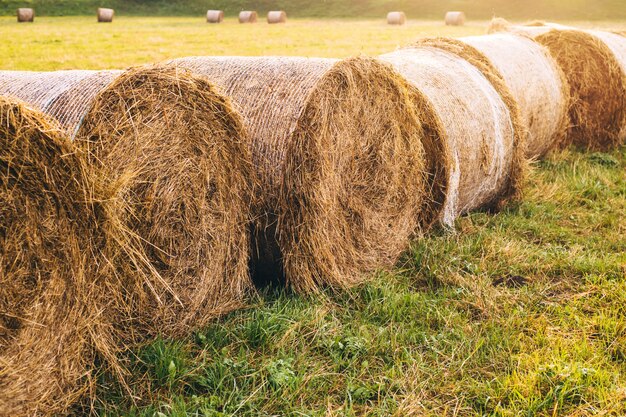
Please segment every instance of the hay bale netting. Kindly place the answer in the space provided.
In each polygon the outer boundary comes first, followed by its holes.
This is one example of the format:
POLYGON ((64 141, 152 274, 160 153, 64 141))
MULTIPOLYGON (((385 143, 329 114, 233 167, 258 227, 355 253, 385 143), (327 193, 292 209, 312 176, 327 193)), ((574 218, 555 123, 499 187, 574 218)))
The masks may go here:
POLYGON ((569 114, 570 120, 566 144, 573 143, 578 146, 590 149, 605 150, 616 146, 624 141, 624 126, 626 122, 626 83, 617 53, 594 31, 584 31, 553 23, 534 22, 527 25, 501 25, 505 30, 529 36, 547 48, 562 70, 569 85, 572 103, 569 114))
POLYGON ((449 181, 442 216, 443 223, 451 225, 457 216, 476 208, 499 206, 518 194, 524 173, 523 142, 525 135, 520 119, 519 110, 506 86, 498 76, 486 68, 478 68, 459 56, 437 47, 438 39, 430 40, 426 39, 419 45, 383 55, 379 58, 390 63, 430 100, 440 120, 439 138, 448 143, 449 155, 447 159, 450 165, 448 171, 449 181))
POLYGON ((446 25, 457 26, 461 26, 465 24, 466 18, 465 13, 461 11, 450 11, 445 14, 445 16, 444 20, 446 25))
POLYGON ((221 10, 208 10, 206 16, 207 23, 219 23, 223 22, 224 18, 224 12, 221 10))
POLYGON ((569 94, 569 87, 562 71, 546 49, 527 37, 509 33, 502 33, 484 36, 463 37, 458 40, 441 39, 440 47, 445 48, 472 62, 480 61, 488 68, 501 76, 518 104, 524 126, 528 132, 525 156, 533 160, 544 155, 557 144, 564 142, 569 122, 568 112, 570 103, 569 94))
POLYGON ((389 12, 387 15, 387 23, 391 25, 404 25, 406 22, 406 16, 404 12, 399 11, 395 11, 393 12, 389 12))
POLYGON ((104 358, 113 359, 109 364, 115 368, 115 344, 108 322, 114 320, 107 306, 123 288, 130 288, 119 277, 130 278, 120 266, 118 271, 110 270, 110 265, 123 264, 113 246, 114 241, 125 244, 122 233, 112 234, 114 219, 107 216, 106 195, 99 193, 99 183, 91 176, 84 156, 80 154, 57 124, 42 114, 13 99, 0 98, 0 258, 0 417, 65 414, 66 409, 87 389, 88 369, 96 351, 104 358))
POLYGON ((110 192, 123 205, 119 210, 124 226, 138 234, 151 264, 164 280, 162 287, 152 289, 156 296, 139 302, 134 308, 136 323, 125 325, 131 330, 139 329, 137 337, 154 334, 179 335, 204 324, 210 319, 239 305, 250 284, 248 268, 249 250, 249 216, 252 176, 250 156, 240 118, 226 98, 217 92, 212 84, 185 71, 169 68, 144 67, 126 71, 63 71, 47 73, 0 72, 0 92, 22 98, 59 120, 81 149, 85 149, 91 164, 102 171, 114 189, 110 192))
POLYGON ((287 15, 285 11, 269 11, 267 17, 267 21, 269 24, 286 23, 287 19, 287 15))
POLYGON ((34 9, 30 8, 18 8, 17 11, 17 21, 20 22, 34 22, 35 12, 34 14, 34 9))
POLYGON ((258 19, 258 15, 256 11, 241 11, 238 17, 239 23, 256 23, 258 19))
POLYGON ((391 265, 407 246, 409 237, 415 232, 421 208, 425 203, 423 132, 409 98, 412 90, 409 84, 389 67, 372 58, 358 58, 343 60, 284 57, 193 57, 172 61, 173 65, 191 69, 195 73, 206 76, 222 88, 244 115, 250 135, 254 163, 259 173, 261 187, 255 227, 256 247, 254 265, 255 278, 260 282, 283 279, 297 291, 308 292, 323 287, 343 288, 360 283, 378 269, 391 265))
POLYGON ((97 11, 97 21, 100 23, 110 23, 113 21, 114 15, 115 13, 113 9, 107 8, 98 8, 97 11))

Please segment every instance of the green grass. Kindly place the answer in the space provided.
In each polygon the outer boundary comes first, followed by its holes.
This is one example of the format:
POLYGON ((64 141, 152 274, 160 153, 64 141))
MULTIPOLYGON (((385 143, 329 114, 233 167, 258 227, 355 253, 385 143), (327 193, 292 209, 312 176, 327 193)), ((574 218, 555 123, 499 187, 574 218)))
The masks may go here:
MULTIPOLYGON (((345 57, 358 54, 380 54, 408 44, 419 37, 430 36, 459 36, 483 34, 488 26, 486 21, 470 23, 463 27, 449 27, 438 21, 416 21, 401 27, 388 26, 383 20, 313 20, 292 19, 287 25, 241 25, 232 20, 219 25, 208 25, 200 18, 149 18, 129 17, 119 18, 112 24, 99 24, 91 17, 39 18, 35 24, 17 24, 13 18, 0 17, 0 38, 12 40, 0 43, 0 68, 8 70, 104 69, 119 68, 184 56, 201 55, 291 55, 333 57, 345 57)), ((626 30, 626 22, 608 22, 568 22, 580 26, 620 29, 626 30)))
POLYGON ((626 148, 609 153, 563 152, 537 164, 528 180, 523 201, 497 214, 474 213, 458 220, 456 233, 440 231, 416 242, 395 270, 381 273, 370 283, 347 293, 308 297, 295 296, 280 289, 267 289, 248 309, 229 315, 185 340, 159 340, 129 354, 132 397, 115 385, 104 369, 100 372, 98 413, 102 416, 362 416, 530 416, 601 415, 622 416, 626 414, 626 201, 626 148))
POLYGON ((306 17, 340 18, 351 17, 384 17, 389 10, 404 10, 410 18, 421 19, 441 19, 447 10, 464 10, 471 19, 490 19, 494 14, 511 18, 528 19, 544 18, 559 19, 626 19, 626 11, 622 0, 527 0, 523 1, 499 0, 303 0, 114 0, 0 0, 0 15, 14 15, 16 7, 34 7, 39 15, 93 15, 97 7, 114 7, 119 15, 166 16, 201 16, 209 9, 222 9, 230 16, 234 16, 241 10, 256 10, 264 14, 269 10, 286 10, 289 16, 306 17))
MULTIPOLYGON (((267 289, 246 309, 232 314, 183 340, 158 340, 127 354, 130 394, 119 386, 104 367, 97 367, 96 410, 100 416, 166 417, 199 416, 505 416, 626 415, 626 148, 608 153, 561 152, 536 165, 525 188, 524 200, 497 214, 477 212, 457 220, 457 233, 438 231, 416 242, 393 271, 381 272, 368 284, 345 293, 304 298, 278 289, 267 289)), ((17 25, 12 18, 0 18, 0 36, 11 41, 0 43, 2 69, 38 70, 121 67, 194 54, 344 56, 387 51, 423 35, 463 35, 483 33, 485 22, 460 28, 445 27, 439 22, 414 22, 402 28, 389 27, 380 21, 294 20, 283 26, 208 25, 195 18, 121 18, 111 25, 97 25, 92 18, 41 18, 33 25, 17 25)), ((592 25, 625 27, 623 22, 601 22, 592 25)))

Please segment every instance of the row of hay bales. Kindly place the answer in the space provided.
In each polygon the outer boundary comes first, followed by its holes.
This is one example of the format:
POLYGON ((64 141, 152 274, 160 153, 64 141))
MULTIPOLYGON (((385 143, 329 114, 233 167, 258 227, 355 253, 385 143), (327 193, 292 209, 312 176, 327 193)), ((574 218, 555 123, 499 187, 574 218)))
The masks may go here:
MULTIPOLYGON (((35 16, 35 10, 32 8, 17 8, 17 21, 20 23, 34 22, 35 16)), ((96 14, 98 23, 112 23, 115 13, 113 9, 107 8, 98 8, 96 14)))
MULTIPOLYGON (((461 11, 450 11, 445 13, 444 21, 446 25, 457 26, 461 26, 465 24, 466 18, 465 13, 461 11)), ((403 25, 407 22, 406 14, 401 11, 392 11, 387 14, 387 23, 391 25, 403 25)))
POLYGON ((527 162, 571 143, 591 149, 607 149, 624 143, 625 60, 626 37, 543 25, 541 36, 527 35, 536 28, 501 25, 505 32, 457 39, 432 38, 415 41, 405 48, 373 58, 361 57, 342 60, 287 57, 191 57, 123 71, 0 72, 0 254, 0 416, 63 414, 84 395, 96 395, 90 373, 96 360, 112 368, 122 383, 127 373, 119 351, 157 336, 182 337, 220 315, 244 305, 258 283, 279 280, 300 293, 348 288, 366 281, 377 270, 392 266, 413 238, 440 224, 451 226, 459 215, 475 209, 498 208, 519 194, 527 162))
MULTIPOLYGON (((287 15, 285 11, 280 10, 278 11, 269 11, 267 15, 267 23, 272 24, 283 23, 287 23, 287 15)), ((238 16, 239 23, 256 23, 258 20, 258 13, 255 11, 241 11, 238 16)), ((207 23, 222 23, 224 20, 224 12, 221 10, 208 10, 206 17, 207 23)))

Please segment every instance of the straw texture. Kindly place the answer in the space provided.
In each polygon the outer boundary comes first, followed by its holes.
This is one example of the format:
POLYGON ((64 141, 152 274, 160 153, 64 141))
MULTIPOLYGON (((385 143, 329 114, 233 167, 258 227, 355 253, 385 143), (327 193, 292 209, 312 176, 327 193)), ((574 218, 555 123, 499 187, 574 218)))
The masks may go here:
POLYGON ((125 250, 131 252, 131 242, 119 228, 108 205, 108 197, 102 190, 100 181, 92 175, 84 157, 52 120, 13 99, 0 97, 0 229, 0 361, 0 416, 50 415, 64 412, 88 387, 88 365, 96 353, 118 372, 120 368, 115 358, 117 350, 110 323, 121 319, 109 306, 115 296, 144 283, 141 275, 134 274, 135 268, 127 269, 125 250))
POLYGON ((260 178, 262 200, 257 209, 255 257, 254 266, 257 280, 264 281, 281 278, 299 292, 315 291, 324 286, 342 288, 360 283, 376 269, 392 264, 407 244, 409 236, 415 231, 425 198, 423 131, 408 98, 412 87, 388 67, 373 59, 357 58, 346 60, 266 57, 262 58, 228 57, 196 57, 173 61, 173 65, 185 67, 214 81, 233 101, 244 117, 250 136, 253 159, 260 178))
POLYGON ((626 118, 626 89, 623 68, 619 61, 620 50, 618 36, 598 35, 598 31, 584 31, 553 23, 535 22, 525 25, 513 25, 499 21, 489 30, 503 30, 528 35, 547 48, 564 73, 570 89, 571 103, 569 114, 570 126, 564 146, 571 143, 583 148, 599 150, 611 149, 624 141, 624 125, 626 118))
POLYGON ((389 62, 421 91, 431 102, 441 121, 439 136, 448 143, 450 166, 448 170, 449 182, 442 217, 444 224, 451 225, 457 216, 472 209, 500 204, 517 192, 522 169, 518 151, 520 138, 516 132, 517 125, 513 120, 509 108, 498 92, 478 69, 463 59, 449 52, 431 46, 416 46, 380 56, 384 60, 389 62))
POLYGON ((66 71, 51 73, 0 72, 0 92, 21 98, 56 118, 75 139, 77 146, 85 152, 93 170, 108 180, 111 194, 124 227, 139 235, 144 256, 149 259, 151 267, 162 279, 158 284, 141 290, 123 306, 130 317, 125 325, 128 340, 138 340, 154 334, 175 335, 185 334, 216 316, 240 305, 251 284, 248 271, 250 206, 253 200, 251 192, 253 182, 250 158, 241 121, 226 99, 218 93, 210 83, 181 70, 147 67, 122 72, 110 71, 66 71))

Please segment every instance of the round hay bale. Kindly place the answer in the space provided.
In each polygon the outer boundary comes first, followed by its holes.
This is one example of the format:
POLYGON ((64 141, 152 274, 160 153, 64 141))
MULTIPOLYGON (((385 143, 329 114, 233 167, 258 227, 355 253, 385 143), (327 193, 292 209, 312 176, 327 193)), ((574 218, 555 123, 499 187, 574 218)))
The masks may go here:
POLYGON ((17 11, 17 21, 21 23, 22 22, 34 22, 35 12, 34 14, 34 9, 30 8, 18 8, 17 11))
POLYGON ((569 84, 573 103, 570 109, 570 128, 568 132, 568 141, 578 146, 590 149, 604 150, 612 148, 623 142, 623 128, 626 115, 626 83, 621 66, 613 52, 602 39, 590 33, 574 30, 553 30, 535 37, 536 41, 546 46, 563 71, 569 84))
POLYGON ((544 155, 551 149, 565 140, 569 122, 568 112, 570 103, 569 87, 562 71, 546 49, 529 38, 510 33, 500 33, 484 36, 463 37, 458 40, 466 45, 450 40, 452 49, 470 62, 481 61, 489 68, 501 76, 518 104, 524 126, 528 134, 526 141, 526 158, 535 159, 544 155))
POLYGON ((524 173, 523 142, 525 136, 517 107, 506 87, 497 75, 485 68, 479 69, 457 55, 437 47, 438 39, 425 39, 418 45, 383 55, 380 58, 390 63, 430 100, 441 121, 439 136, 448 143, 450 165, 448 169, 449 182, 442 217, 444 224, 452 225, 456 216, 477 208, 499 206, 518 194, 524 173))
POLYGON ((522 35, 534 37, 544 34, 554 29, 563 30, 570 30, 574 28, 560 24, 540 21, 532 21, 522 25, 515 25, 502 18, 493 18, 488 28, 488 34, 491 34, 501 32, 510 32, 522 35))
POLYGON ((287 19, 287 15, 285 11, 269 11, 267 17, 267 21, 269 24, 286 23, 287 19))
POLYGON ((387 23, 391 25, 404 25, 406 22, 406 16, 404 12, 400 11, 396 11, 392 12, 387 13, 387 23))
POLYGON ((284 279, 289 286, 300 292, 316 291, 321 287, 344 288, 363 282, 376 270, 391 265, 407 246, 409 238, 416 230, 422 208, 426 203, 424 169, 423 131, 410 100, 411 86, 388 66, 370 58, 358 58, 342 60, 283 57, 196 57, 176 60, 171 64, 191 69, 194 73, 206 76, 220 86, 242 112, 250 135, 253 160, 260 177, 261 189, 255 225, 256 248, 253 263, 256 281, 263 282, 284 279))
POLYGON ((108 324, 113 319, 107 306, 126 285, 119 277, 130 278, 121 268, 115 272, 111 266, 124 264, 113 242, 127 243, 115 225, 115 219, 108 216, 107 195, 99 192, 101 183, 95 180, 84 158, 57 124, 42 114, 13 99, 0 97, 0 236, 0 361, 0 416, 50 415, 65 414, 68 408, 87 388, 88 367, 96 351, 115 368, 115 344, 108 324))
POLYGON ((97 11, 97 21, 100 23, 110 23, 113 21, 114 15, 115 13, 113 9, 107 8, 98 8, 97 11))
POLYGON ((224 12, 221 10, 208 10, 206 16, 207 23, 219 23, 223 22, 224 16, 224 12))
POLYGON ((143 297, 130 307, 135 322, 125 324, 133 339, 155 334, 177 336, 203 325, 211 318, 239 306, 251 284, 248 271, 250 206, 254 200, 251 191, 253 181, 250 157, 241 120, 228 101, 205 79, 172 68, 142 67, 126 71, 63 71, 48 73, 0 72, 0 91, 26 100, 57 119, 73 137, 78 147, 86 152, 90 164, 109 180, 112 197, 121 204, 118 209, 123 227, 136 233, 141 239, 143 253, 163 279, 152 291, 151 297, 143 297))
POLYGON ((239 23, 256 23, 258 19, 258 15, 256 11, 242 11, 239 13, 238 20, 239 18, 239 23))
POLYGON ((461 11, 450 11, 445 14, 445 19, 444 17, 445 23, 446 25, 457 26, 461 26, 465 24, 466 18, 465 13, 461 11))

